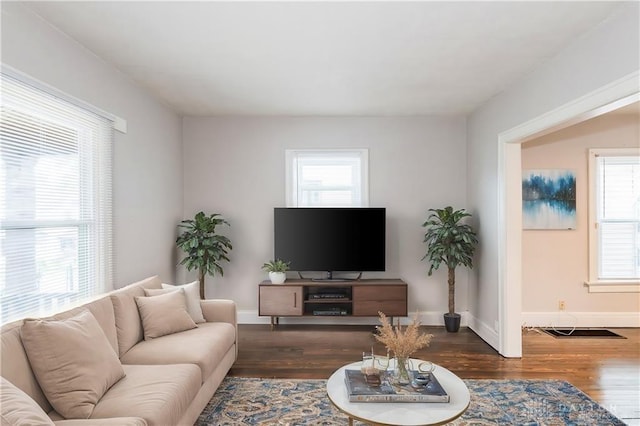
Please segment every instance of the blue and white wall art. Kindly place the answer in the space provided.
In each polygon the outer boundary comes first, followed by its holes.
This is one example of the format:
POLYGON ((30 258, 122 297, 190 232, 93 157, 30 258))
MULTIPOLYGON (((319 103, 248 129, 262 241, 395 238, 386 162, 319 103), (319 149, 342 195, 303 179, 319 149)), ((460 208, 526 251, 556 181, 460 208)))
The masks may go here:
POLYGON ((563 169, 546 169, 542 170, 523 170, 522 185, 523 213, 523 229, 576 229, 576 180, 574 171, 563 169))

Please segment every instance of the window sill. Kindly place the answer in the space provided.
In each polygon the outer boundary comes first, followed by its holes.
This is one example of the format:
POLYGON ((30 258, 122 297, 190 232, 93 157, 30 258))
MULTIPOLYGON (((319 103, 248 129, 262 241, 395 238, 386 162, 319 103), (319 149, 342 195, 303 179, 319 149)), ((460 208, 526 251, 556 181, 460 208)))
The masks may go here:
POLYGON ((588 287, 589 293, 640 293, 640 281, 634 280, 620 280, 618 281, 603 281, 585 282, 584 285, 588 287))

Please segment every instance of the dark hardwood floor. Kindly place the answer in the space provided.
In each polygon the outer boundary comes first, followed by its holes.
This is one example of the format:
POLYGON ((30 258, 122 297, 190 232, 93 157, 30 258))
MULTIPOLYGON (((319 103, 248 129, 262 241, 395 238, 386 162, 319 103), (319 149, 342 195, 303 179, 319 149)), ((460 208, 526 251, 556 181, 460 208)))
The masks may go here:
MULTIPOLYGON (((430 347, 420 350, 414 357, 432 361, 447 368, 462 378, 491 379, 559 379, 568 381, 629 424, 640 425, 640 328, 611 329, 627 339, 594 339, 590 338, 556 339, 536 329, 523 331, 523 357, 519 359, 508 359, 501 356, 471 330, 462 327, 459 333, 448 333, 441 327, 423 327, 434 336, 430 347)), ((272 331, 268 325, 239 325, 239 357, 228 375, 235 376, 273 378, 309 378, 326 379, 340 366, 361 359, 362 351, 370 351, 372 346, 377 354, 385 354, 384 347, 373 338, 374 326, 306 325, 280 325, 272 331)))

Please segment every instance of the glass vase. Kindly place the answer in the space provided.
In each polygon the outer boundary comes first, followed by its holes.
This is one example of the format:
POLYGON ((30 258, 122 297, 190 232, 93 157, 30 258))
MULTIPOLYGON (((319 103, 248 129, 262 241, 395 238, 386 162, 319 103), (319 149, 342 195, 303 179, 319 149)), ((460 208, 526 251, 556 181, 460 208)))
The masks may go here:
POLYGON ((395 382, 399 385, 408 385, 411 381, 411 360, 407 357, 396 357, 395 360, 394 374, 394 378, 395 382))

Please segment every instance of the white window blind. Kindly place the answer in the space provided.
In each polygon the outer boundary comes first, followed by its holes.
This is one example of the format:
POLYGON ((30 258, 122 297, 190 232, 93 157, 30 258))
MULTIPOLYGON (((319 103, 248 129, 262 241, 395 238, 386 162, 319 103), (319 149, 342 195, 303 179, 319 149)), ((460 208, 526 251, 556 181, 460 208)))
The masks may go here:
POLYGON ((368 207, 368 152, 365 148, 356 150, 287 150, 287 205, 291 207, 368 207))
POLYGON ((640 278, 640 157, 636 155, 617 155, 614 151, 608 154, 601 153, 595 156, 595 166, 596 186, 595 190, 597 242, 597 279, 601 281, 614 280, 628 280, 640 278))
POLYGON ((112 258, 111 191, 113 122, 3 73, 1 81, 0 142, 0 311, 2 323, 30 315, 44 315, 88 298, 111 288, 112 274, 112 258))

